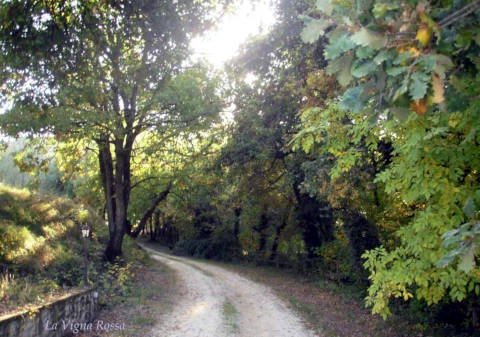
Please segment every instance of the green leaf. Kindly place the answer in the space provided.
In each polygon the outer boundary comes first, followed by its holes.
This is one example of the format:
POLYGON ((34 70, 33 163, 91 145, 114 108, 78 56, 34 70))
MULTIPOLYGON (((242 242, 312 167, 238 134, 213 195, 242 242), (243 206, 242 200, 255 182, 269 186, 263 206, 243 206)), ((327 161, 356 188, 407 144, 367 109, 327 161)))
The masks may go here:
POLYGON ((472 198, 470 197, 468 197, 462 209, 465 214, 466 215, 471 219, 473 219, 475 215, 476 206, 472 198))
POLYGON ((383 64, 382 63, 385 61, 389 59, 388 51, 384 50, 382 50, 375 56, 374 61, 377 65, 383 64))
POLYGON ((449 128, 447 127, 438 127, 440 128, 435 128, 431 131, 425 136, 424 135, 424 140, 429 140, 435 137, 444 135, 447 133, 448 133, 449 128))
POLYGON ((314 138, 312 134, 307 134, 302 140, 301 144, 303 149, 305 153, 309 153, 314 143, 314 138))
POLYGON ((392 67, 388 69, 387 68, 386 73, 390 76, 397 76, 407 71, 409 69, 406 67, 392 67))
POLYGON ((408 84, 409 78, 407 77, 405 77, 403 81, 401 86, 397 89, 392 99, 394 101, 395 101, 401 97, 402 95, 408 91, 408 84))
POLYGON ((353 62, 351 69, 351 73, 354 77, 359 78, 361 78, 373 72, 377 69, 377 65, 371 60, 368 60, 364 62, 357 60, 353 62))
POLYGON ((365 47, 369 47, 376 50, 383 48, 387 44, 388 40, 385 36, 379 33, 371 31, 365 28, 361 28, 358 32, 355 33, 351 36, 351 40, 357 44, 365 47))
POLYGON ((302 31, 301 36, 302 40, 306 43, 313 43, 317 41, 320 36, 324 34, 324 30, 328 27, 329 23, 325 20, 321 19, 316 19, 309 17, 304 17, 305 26, 302 31))
POLYGON ((360 98, 363 92, 363 87, 364 86, 360 85, 359 86, 346 90, 343 96, 341 101, 339 103, 339 108, 343 110, 350 110, 356 112, 362 110, 365 104, 364 103, 360 98))
POLYGON ((434 56, 430 55, 424 55, 426 56, 421 56, 419 59, 419 63, 422 65, 423 69, 424 72, 428 73, 432 72, 436 65, 436 59, 434 56))
POLYGON ((336 38, 329 37, 329 43, 325 49, 324 55, 327 60, 335 59, 347 51, 351 50, 355 47, 355 43, 350 39, 348 35, 342 35, 336 38))
POLYGON ((326 73, 329 75, 334 75, 340 72, 341 72, 341 70, 345 68, 345 64, 347 63, 349 64, 348 68, 350 68, 350 65, 353 58, 353 54, 349 53, 342 56, 329 61, 327 66, 326 69, 326 73), (347 60, 350 59, 350 61, 347 60))
POLYGON ((333 10, 333 5, 330 0, 317 0, 316 3, 317 8, 324 13, 329 16, 332 14, 333 10))
POLYGON ((458 263, 458 268, 466 273, 468 273, 472 270, 475 265, 475 259, 474 254, 476 246, 473 243, 467 250, 460 258, 459 265, 458 263))
POLYGON ((454 67, 454 63, 452 61, 448 56, 441 54, 434 54, 435 59, 435 63, 434 72, 438 74, 441 79, 444 79, 446 71, 450 70, 454 67))
POLYGON ((355 54, 358 59, 367 59, 372 58, 375 53, 376 52, 372 49, 368 47, 360 47, 356 49, 355 54))
POLYGON ((429 80, 431 79, 426 74, 416 71, 411 77, 411 82, 409 86, 409 93, 413 100, 414 99, 420 99, 426 96, 429 80))
POLYGON ((437 263, 437 267, 442 268, 443 268, 451 264, 457 256, 459 254, 458 250, 455 250, 450 252, 441 258, 437 263))
POLYGON ((372 13, 376 19, 382 18, 386 15, 387 11, 398 9, 398 4, 385 3, 377 2, 374 6, 372 10, 372 13))
POLYGON ((442 244, 443 247, 449 249, 453 246, 458 246, 458 245, 460 241, 460 237, 457 235, 451 237, 445 238, 442 244))
POLYGON ((326 70, 327 74, 331 75, 333 74, 337 74, 337 79, 340 84, 344 87, 348 85, 353 79, 350 69, 351 69, 351 65, 353 58, 353 53, 347 53, 342 56, 333 60, 329 61, 329 63, 326 70))
POLYGON ((457 229, 453 229, 455 230, 451 230, 446 232, 442 235, 442 239, 444 239, 444 240, 448 238, 450 238, 456 236, 459 232, 459 230, 457 229))
POLYGON ((402 64, 405 60, 405 62, 413 56, 413 53, 409 52, 405 52, 398 54, 398 56, 394 59, 393 64, 397 65, 402 64))

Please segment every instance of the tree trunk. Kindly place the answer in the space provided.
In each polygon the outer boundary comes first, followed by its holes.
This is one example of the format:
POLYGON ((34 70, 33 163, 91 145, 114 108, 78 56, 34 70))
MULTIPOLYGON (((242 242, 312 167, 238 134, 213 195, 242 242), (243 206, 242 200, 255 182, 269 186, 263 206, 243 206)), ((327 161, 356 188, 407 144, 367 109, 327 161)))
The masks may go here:
POLYGON ((273 261, 276 259, 278 251, 278 247, 280 242, 280 237, 283 230, 287 225, 287 222, 284 220, 281 225, 276 228, 276 232, 274 240, 272 245, 270 257, 270 260, 273 261))
POLYGON ((99 147, 99 163, 102 182, 106 204, 105 206, 106 210, 109 227, 110 234, 111 236, 115 228, 110 224, 114 224, 115 220, 115 210, 114 193, 113 170, 113 162, 108 142, 98 143, 99 147))
POLYGON ((240 217, 242 210, 242 208, 238 207, 236 207, 234 211, 235 216, 234 227, 234 234, 235 240, 238 244, 239 241, 239 238, 238 238, 240 231, 240 217))
POLYGON ((156 237, 156 227, 153 220, 154 219, 150 219, 150 239, 151 241, 155 241, 156 237))
POLYGON ((159 235, 159 233, 161 233, 160 213, 159 211, 156 211, 152 217, 152 221, 154 225, 154 238, 157 242, 158 241, 159 235))
POLYGON ((152 216, 155 210, 159 203, 165 199, 168 195, 170 191, 171 187, 171 183, 169 183, 166 190, 161 193, 155 197, 149 209, 145 212, 136 229, 132 232, 131 236, 133 237, 137 237, 144 227, 147 222, 152 216))
POLYGON ((113 161, 108 141, 98 142, 99 148, 99 158, 100 170, 106 203, 107 215, 109 230, 109 240, 105 254, 105 258, 109 261, 113 261, 117 256, 121 255, 121 246, 123 238, 125 222, 119 216, 118 208, 123 206, 122 202, 118 203, 118 194, 122 192, 118 188, 114 174, 113 167, 113 161))
POLYGON ((122 245, 123 237, 127 229, 128 222, 127 217, 127 212, 130 188, 129 183, 129 173, 124 172, 129 169, 131 148, 124 148, 121 141, 115 141, 115 163, 114 165, 109 142, 106 140, 98 143, 99 149, 99 162, 102 181, 106 203, 108 223, 110 236, 105 253, 106 260, 113 261, 122 254, 122 245))

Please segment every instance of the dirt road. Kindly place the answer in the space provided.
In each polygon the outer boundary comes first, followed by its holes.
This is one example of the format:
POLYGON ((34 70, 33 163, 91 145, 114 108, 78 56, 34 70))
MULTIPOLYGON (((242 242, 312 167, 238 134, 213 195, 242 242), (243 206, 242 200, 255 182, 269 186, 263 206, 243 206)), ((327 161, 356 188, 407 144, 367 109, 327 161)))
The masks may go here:
POLYGON ((175 270, 178 275, 179 285, 179 296, 172 311, 164 316, 152 329, 151 336, 160 337, 224 337, 228 336, 243 337, 315 337, 314 333, 306 328, 298 317, 279 299, 266 287, 220 267, 184 258, 176 257, 144 247, 151 255, 155 259, 175 270))

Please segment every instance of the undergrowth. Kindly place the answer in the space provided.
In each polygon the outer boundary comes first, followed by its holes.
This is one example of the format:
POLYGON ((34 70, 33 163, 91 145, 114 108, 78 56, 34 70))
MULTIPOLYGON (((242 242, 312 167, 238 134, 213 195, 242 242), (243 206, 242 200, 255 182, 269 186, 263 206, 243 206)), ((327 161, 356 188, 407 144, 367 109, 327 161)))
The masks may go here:
POLYGON ((32 305, 41 304, 63 294, 67 294, 77 288, 86 286, 96 286, 100 293, 100 302, 106 305, 130 291, 132 279, 138 264, 146 261, 147 255, 137 248, 133 240, 126 238, 123 246, 124 256, 113 264, 105 263, 103 259, 104 248, 108 240, 108 229, 104 221, 92 209, 76 200, 55 196, 35 194, 25 189, 17 189, 0 185, 0 314, 25 309, 32 305), (88 285, 84 284, 84 248, 81 227, 84 223, 89 225, 92 236, 88 239, 89 277, 88 285))

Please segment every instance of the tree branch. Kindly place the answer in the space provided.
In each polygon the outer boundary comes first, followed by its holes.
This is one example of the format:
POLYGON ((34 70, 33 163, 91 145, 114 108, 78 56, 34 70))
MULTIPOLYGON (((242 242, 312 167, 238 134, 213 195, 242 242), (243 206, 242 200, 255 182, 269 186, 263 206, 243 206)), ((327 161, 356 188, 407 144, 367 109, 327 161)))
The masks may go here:
POLYGON ((151 205, 144 214, 137 227, 132 233, 132 237, 137 237, 144 228, 148 220, 150 219, 159 203, 165 199, 168 195, 169 194, 172 187, 172 182, 170 182, 166 189, 155 197, 151 205))

